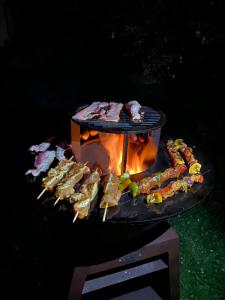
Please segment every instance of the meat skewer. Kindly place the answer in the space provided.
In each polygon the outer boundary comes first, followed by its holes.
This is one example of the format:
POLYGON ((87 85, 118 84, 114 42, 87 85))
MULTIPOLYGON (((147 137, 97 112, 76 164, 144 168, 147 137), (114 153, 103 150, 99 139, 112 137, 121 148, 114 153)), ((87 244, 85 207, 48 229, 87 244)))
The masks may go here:
POLYGON ((119 189, 120 180, 117 176, 112 173, 110 173, 106 176, 105 181, 104 189, 103 190, 104 194, 101 200, 100 207, 101 208, 105 208, 103 219, 104 222, 106 218, 106 214, 108 207, 110 207, 117 206, 119 201, 121 197, 122 192, 119 189))
POLYGON ((43 194, 46 190, 53 191, 53 190, 55 187, 62 179, 72 166, 74 163, 73 161, 65 159, 65 160, 60 161, 58 165, 54 168, 51 168, 48 172, 48 173, 46 177, 42 179, 42 185, 44 189, 38 196, 37 199, 39 199, 43 194))
POLYGON ((34 167, 36 168, 26 171, 25 175, 31 174, 36 177, 37 176, 39 176, 42 172, 46 172, 47 171, 54 160, 55 158, 55 150, 51 150, 53 151, 45 151, 38 154, 35 158, 34 167))
POLYGON ((203 183, 204 179, 205 178, 201 175, 190 175, 192 176, 187 176, 175 181, 171 182, 166 186, 162 188, 150 193, 147 197, 147 203, 151 204, 154 203, 161 203, 163 200, 173 196, 179 191, 183 191, 187 192, 188 189, 195 183, 203 183))
POLYGON ((173 140, 168 140, 167 145, 166 143, 167 150, 168 152, 173 165, 173 166, 177 167, 176 166, 182 165, 185 166, 185 163, 182 157, 178 151, 176 145, 175 145, 173 140))
POLYGON ((133 122, 140 122, 143 115, 143 113, 141 114, 140 112, 141 106, 138 101, 134 100, 132 100, 125 104, 125 108, 127 109, 129 115, 130 115, 133 122))
POLYGON ((97 169, 96 171, 92 171, 84 181, 80 188, 78 193, 74 193, 70 198, 70 201, 73 205, 73 211, 76 213, 73 222, 75 222, 76 218, 82 219, 83 218, 88 215, 91 204, 98 192, 98 188, 100 180, 100 175, 97 169))
POLYGON ((123 107, 123 105, 122 103, 110 102, 109 104, 109 108, 103 115, 101 112, 99 119, 106 121, 114 122, 118 122, 120 119, 120 113, 123 107))
POLYGON ((198 161, 194 156, 192 152, 193 152, 192 148, 187 146, 188 145, 184 143, 182 139, 176 139, 174 143, 175 145, 177 150, 180 150, 183 155, 189 166, 189 173, 192 174, 197 174, 199 173, 201 169, 201 165, 198 161))
POLYGON ((151 189, 152 189, 157 186, 159 186, 166 181, 172 178, 177 178, 186 171, 187 168, 183 165, 178 165, 175 167, 173 167, 165 169, 163 172, 159 172, 150 176, 143 178, 138 185, 138 194, 149 194, 151 189))
POLYGON ((89 172, 89 168, 85 165, 87 164, 79 163, 74 163, 66 174, 57 186, 56 189, 55 195, 57 198, 57 199, 54 204, 55 205, 59 202, 57 201, 63 200, 68 198, 75 192, 74 187, 83 177, 85 172, 89 172))

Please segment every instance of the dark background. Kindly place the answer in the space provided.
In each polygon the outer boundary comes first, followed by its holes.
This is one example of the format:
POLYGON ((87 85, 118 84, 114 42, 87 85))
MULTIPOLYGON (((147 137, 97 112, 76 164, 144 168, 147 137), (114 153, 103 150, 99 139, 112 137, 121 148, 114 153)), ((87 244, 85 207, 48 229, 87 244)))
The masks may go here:
MULTIPOLYGON (((61 2, 31 1, 1 0, 0 5, 0 57, 2 80, 1 98, 3 126, 1 132, 9 160, 3 160, 5 178, 9 178, 13 172, 15 180, 19 186, 24 181, 21 177, 25 169, 24 162, 28 145, 41 142, 49 136, 56 134, 58 139, 70 139, 70 118, 77 105, 98 100, 106 100, 125 101, 129 99, 137 99, 142 103, 164 111, 168 120, 162 134, 185 138, 189 143, 199 145, 214 164, 217 176, 217 182, 223 182, 224 150, 223 142, 224 116, 223 106, 225 79, 224 73, 225 51, 225 12, 223 0, 179 1, 167 1, 163 0, 149 1, 110 0, 61 2)), ((19 270, 23 269, 27 280, 34 269, 36 274, 28 285, 30 292, 37 294, 29 299, 35 299, 43 288, 39 280, 45 272, 45 250, 40 237, 36 242, 34 234, 40 235, 40 229, 37 224, 38 217, 32 211, 38 207, 32 202, 22 202, 23 188, 16 189, 12 187, 11 181, 6 182, 7 196, 3 206, 6 218, 2 242, 4 252, 2 269, 19 291, 24 291, 27 287, 19 270)), ((46 229, 43 221, 41 233, 46 229)), ((46 242, 49 237, 45 231, 46 242)))

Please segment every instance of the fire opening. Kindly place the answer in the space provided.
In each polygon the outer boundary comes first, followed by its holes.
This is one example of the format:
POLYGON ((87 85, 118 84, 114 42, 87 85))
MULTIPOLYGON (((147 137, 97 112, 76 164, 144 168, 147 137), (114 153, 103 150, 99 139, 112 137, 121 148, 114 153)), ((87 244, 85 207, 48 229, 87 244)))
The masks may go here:
POLYGON ((124 162, 125 164, 125 170, 131 174, 135 174, 140 173, 151 167, 155 161, 157 154, 159 137, 160 133, 157 130, 145 133, 137 134, 128 134, 128 142, 127 147, 124 151, 125 134, 119 134, 102 132, 83 128, 73 123, 72 131, 76 130, 76 134, 72 134, 76 139, 73 143, 77 145, 75 148, 73 145, 73 150, 77 160, 80 161, 88 161, 90 168, 100 167, 105 175, 110 171, 114 171, 118 175, 122 174, 124 170, 124 162), (77 131, 77 130, 79 130, 79 135, 77 131))

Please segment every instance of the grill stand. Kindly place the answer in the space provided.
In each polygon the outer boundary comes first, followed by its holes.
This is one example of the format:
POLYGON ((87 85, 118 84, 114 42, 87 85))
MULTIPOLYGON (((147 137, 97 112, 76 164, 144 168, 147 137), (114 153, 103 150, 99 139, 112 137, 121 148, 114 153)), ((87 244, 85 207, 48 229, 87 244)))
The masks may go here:
MULTIPOLYGON (((68 300, 81 299, 83 293, 82 293, 84 285, 88 275, 93 275, 94 273, 96 278, 97 277, 96 281, 100 278, 104 271, 111 274, 115 273, 116 269, 121 269, 126 270, 130 268, 132 264, 138 266, 142 265, 147 262, 145 261, 153 258, 158 259, 162 257, 165 261, 167 265, 168 275, 168 284, 169 288, 168 293, 166 299, 177 300, 179 299, 179 240, 177 235, 175 231, 170 227, 169 229, 157 238, 152 242, 139 249, 136 251, 114 260, 95 265, 83 266, 74 268, 73 276, 71 281, 69 293, 68 300), (166 253, 166 258, 167 259, 163 258, 166 253)), ((110 281, 104 286, 109 286, 114 285, 110 281)), ((160 285, 165 290, 165 286, 162 281, 160 285)), ((160 270, 159 268, 149 273, 152 273, 160 270)), ((97 290, 97 284, 92 291, 97 290)), ((91 290, 87 291, 91 293, 91 290)))

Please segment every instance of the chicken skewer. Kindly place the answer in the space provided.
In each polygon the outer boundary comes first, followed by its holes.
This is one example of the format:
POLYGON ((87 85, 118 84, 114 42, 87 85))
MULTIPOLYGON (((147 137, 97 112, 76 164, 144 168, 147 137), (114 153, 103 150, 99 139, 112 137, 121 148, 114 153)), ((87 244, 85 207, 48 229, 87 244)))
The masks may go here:
POLYGON ((59 202, 57 201, 63 200, 68 198, 75 192, 74 187, 83 177, 84 173, 90 171, 86 164, 80 163, 74 163, 70 169, 59 183, 56 188, 55 197, 56 195, 57 199, 54 204, 55 205, 59 202))
POLYGON ((108 207, 110 207, 117 206, 119 201, 121 197, 122 192, 119 190, 120 180, 117 176, 112 173, 110 173, 106 176, 104 188, 103 190, 104 194, 101 200, 100 207, 105 209, 103 217, 103 221, 104 223, 106 219, 106 215, 108 207))
POLYGON ((188 145, 184 143, 182 139, 176 139, 174 143, 175 145, 177 150, 180 150, 183 155, 189 166, 189 173, 192 174, 197 174, 199 173, 201 169, 201 165, 198 161, 194 156, 192 152, 193 152, 192 148, 187 146, 188 145))
MULTIPOLYGON (((65 159, 65 160, 60 161, 58 165, 55 168, 51 168, 48 172, 46 177, 42 179, 42 185, 44 189, 43 190, 38 196, 37 199, 41 199, 40 198, 44 193, 45 191, 50 190, 48 191, 53 191, 55 187, 62 179, 72 166, 72 165, 76 164, 73 161, 65 159)), ((73 158, 72 156, 71 160, 73 158)))
POLYGON ((149 194, 146 199, 147 199, 147 203, 151 204, 156 203, 161 203, 163 200, 173 196, 179 191, 183 191, 187 192, 188 189, 195 183, 203 183, 204 179, 205 178, 201 175, 190 175, 192 176, 187 176, 175 181, 170 182, 168 185, 160 189, 154 191, 149 194))
POLYGON ((70 201, 73 205, 73 210, 75 214, 75 216, 73 221, 74 223, 77 218, 82 219, 88 215, 91 204, 98 192, 98 188, 100 180, 100 175, 97 169, 96 171, 92 171, 84 181, 79 190, 79 192, 75 193, 74 194, 70 196, 70 201))

